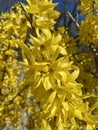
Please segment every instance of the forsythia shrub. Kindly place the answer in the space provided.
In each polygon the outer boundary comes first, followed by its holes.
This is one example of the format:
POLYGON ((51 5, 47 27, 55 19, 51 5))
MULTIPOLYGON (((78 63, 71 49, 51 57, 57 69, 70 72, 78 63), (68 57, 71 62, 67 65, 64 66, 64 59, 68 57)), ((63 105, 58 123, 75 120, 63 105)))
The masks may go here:
MULTIPOLYGON (((95 47, 97 46, 98 36, 98 13, 97 15, 98 7, 98 2, 91 0, 81 0, 81 5, 77 6, 84 13, 88 13, 86 18, 81 24, 78 28, 78 36, 76 39, 70 36, 66 28, 62 27, 55 31, 55 20, 59 17, 60 13, 53 8, 58 4, 52 2, 52 0, 27 0, 28 5, 20 3, 15 5, 11 8, 10 13, 2 13, 0 16, 0 127, 4 127, 10 121, 15 130, 19 130, 20 126, 21 118, 24 110, 28 113, 28 117, 27 126, 28 130, 96 130, 98 126, 98 86, 98 82, 97 69, 95 66, 94 55, 88 51, 81 51, 81 46, 85 46, 85 48, 91 45, 95 47), (91 73, 87 71, 90 69, 91 73), (21 61, 19 58, 21 55, 21 61)), ((22 120, 22 124, 26 124, 26 120, 22 120)))

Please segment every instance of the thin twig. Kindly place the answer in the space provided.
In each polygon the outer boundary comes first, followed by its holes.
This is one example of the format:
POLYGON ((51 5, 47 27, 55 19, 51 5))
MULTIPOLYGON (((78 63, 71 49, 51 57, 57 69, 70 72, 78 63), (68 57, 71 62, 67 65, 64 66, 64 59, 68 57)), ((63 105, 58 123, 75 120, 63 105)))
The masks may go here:
POLYGON ((77 28, 79 28, 79 24, 78 23, 69 11, 68 10, 67 14, 72 20, 75 24, 77 28))

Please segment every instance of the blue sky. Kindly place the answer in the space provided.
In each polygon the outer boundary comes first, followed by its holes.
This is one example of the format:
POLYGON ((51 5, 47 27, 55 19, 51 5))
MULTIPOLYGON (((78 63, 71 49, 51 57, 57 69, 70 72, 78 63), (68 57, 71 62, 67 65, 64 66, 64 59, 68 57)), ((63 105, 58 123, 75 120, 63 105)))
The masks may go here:
POLYGON ((27 0, 0 0, 0 12, 4 11, 3 12, 9 11, 11 6, 15 4, 13 3, 17 3, 19 1, 25 2, 27 0))
MULTIPOLYGON (((53 0, 53 2, 58 2, 59 3, 57 7, 55 8, 61 11, 62 12, 63 12, 65 8, 69 8, 70 8, 70 11, 72 9, 74 4, 74 0, 53 0), (64 6, 64 1, 66 1, 66 3, 64 6), (70 7, 67 7, 67 5, 69 6, 70 7), (68 4, 70 3, 70 5, 69 5, 68 4)), ((0 12, 4 11, 8 11, 11 6, 15 3, 19 1, 25 2, 27 0, 0 0, 0 12)))

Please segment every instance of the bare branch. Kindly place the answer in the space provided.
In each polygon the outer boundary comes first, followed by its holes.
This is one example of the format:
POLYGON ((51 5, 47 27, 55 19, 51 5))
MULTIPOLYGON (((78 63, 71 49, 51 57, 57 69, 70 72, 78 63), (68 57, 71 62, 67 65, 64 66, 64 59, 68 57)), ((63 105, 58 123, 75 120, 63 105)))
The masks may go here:
POLYGON ((77 28, 79 28, 79 24, 78 23, 76 19, 75 21, 75 19, 69 11, 68 10, 67 14, 72 20, 75 24, 77 28))

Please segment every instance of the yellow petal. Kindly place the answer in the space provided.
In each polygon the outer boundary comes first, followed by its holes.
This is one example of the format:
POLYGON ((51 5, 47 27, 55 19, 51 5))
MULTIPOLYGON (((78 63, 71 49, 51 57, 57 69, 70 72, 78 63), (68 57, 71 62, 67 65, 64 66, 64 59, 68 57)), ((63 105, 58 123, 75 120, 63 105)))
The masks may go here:
POLYGON ((96 120, 93 115, 92 115, 89 113, 85 113, 85 117, 86 121, 90 124, 94 124, 98 123, 98 121, 96 121, 96 120))
POLYGON ((63 102, 62 105, 62 107, 65 109, 63 110, 69 111, 69 106, 67 102, 63 102))
POLYGON ((50 126, 47 122, 46 120, 42 119, 42 130, 52 130, 50 126))
POLYGON ((42 45, 42 41, 35 37, 31 35, 30 36, 30 40, 29 41, 34 45, 38 47, 41 45, 42 45))
POLYGON ((28 10, 29 13, 34 14, 39 13, 39 9, 37 5, 32 4, 28 10))
POLYGON ((55 44, 56 44, 60 42, 62 38, 63 37, 59 34, 58 36, 54 37, 53 36, 52 43, 55 44))
POLYGON ((52 88, 52 85, 49 79, 49 77, 44 77, 42 81, 45 89, 47 91, 52 88))
POLYGON ((80 110, 76 109, 75 108, 74 116, 75 114, 76 118, 80 119, 81 121, 82 119, 82 114, 80 110))
POLYGON ((87 130, 94 130, 93 126, 88 124, 87 125, 87 130))
POLYGON ((50 39, 52 35, 51 34, 50 30, 46 29, 42 29, 42 32, 45 34, 46 38, 46 39, 50 39))
POLYGON ((52 104, 56 96, 56 91, 53 91, 55 92, 51 92, 53 93, 49 96, 48 101, 51 105, 52 104))
POLYGON ((79 73, 79 68, 75 66, 72 66, 73 71, 70 75, 68 80, 71 81, 77 80, 75 79, 78 77, 79 73))

